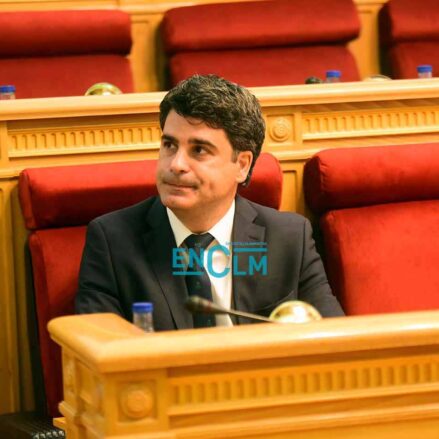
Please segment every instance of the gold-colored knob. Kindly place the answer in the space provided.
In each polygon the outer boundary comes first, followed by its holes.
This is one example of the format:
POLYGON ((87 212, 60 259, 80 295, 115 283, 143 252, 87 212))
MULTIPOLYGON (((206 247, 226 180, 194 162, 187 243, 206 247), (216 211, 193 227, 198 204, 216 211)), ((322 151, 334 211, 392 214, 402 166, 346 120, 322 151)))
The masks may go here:
POLYGON ((113 95, 122 94, 121 90, 116 86, 112 84, 104 82, 102 83, 97 83, 93 85, 86 91, 85 96, 96 95, 113 95))
POLYGON ((374 74, 364 78, 363 81, 370 82, 376 82, 392 80, 393 79, 385 75, 378 74, 374 74))
POLYGON ((305 302, 296 300, 297 301, 288 301, 283 303, 274 309, 269 318, 279 323, 305 323, 313 321, 320 320, 322 317, 318 311, 311 305, 305 302))

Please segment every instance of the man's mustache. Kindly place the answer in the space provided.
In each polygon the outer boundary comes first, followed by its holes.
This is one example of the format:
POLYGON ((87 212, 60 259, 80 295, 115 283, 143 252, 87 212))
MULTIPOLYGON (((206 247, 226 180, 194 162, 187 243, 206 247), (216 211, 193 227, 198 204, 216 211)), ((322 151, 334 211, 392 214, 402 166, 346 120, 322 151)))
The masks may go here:
POLYGON ((166 184, 168 184, 178 186, 195 187, 193 188, 198 187, 198 182, 197 182, 190 180, 178 178, 167 176, 166 176, 162 178, 162 181, 166 184))

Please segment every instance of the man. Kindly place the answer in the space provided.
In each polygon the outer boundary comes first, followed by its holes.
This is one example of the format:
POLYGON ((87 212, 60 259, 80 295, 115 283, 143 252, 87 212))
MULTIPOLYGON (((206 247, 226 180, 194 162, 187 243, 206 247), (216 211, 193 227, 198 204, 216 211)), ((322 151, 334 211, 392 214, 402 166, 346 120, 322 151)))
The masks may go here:
POLYGON ((157 185, 159 196, 150 198, 136 205, 99 217, 89 224, 81 267, 76 305, 78 313, 99 312, 114 312, 131 321, 132 302, 151 301, 154 305, 154 325, 156 330, 165 330, 248 322, 232 320, 226 316, 210 319, 205 316, 193 316, 183 308, 188 295, 195 293, 225 306, 248 312, 267 315, 283 301, 298 299, 312 304, 325 316, 337 316, 343 313, 328 284, 320 258, 316 251, 309 222, 299 215, 280 212, 248 201, 236 195, 238 184, 247 184, 264 139, 265 126, 258 100, 247 90, 213 75, 190 77, 167 93, 160 106, 160 122, 163 133, 158 162, 157 185), (246 254, 248 250, 255 247, 266 253, 266 259, 257 261, 256 269, 249 273, 243 269, 243 258, 246 254), (185 263, 188 269, 177 271, 185 263), (238 255, 242 259, 235 265, 238 255))

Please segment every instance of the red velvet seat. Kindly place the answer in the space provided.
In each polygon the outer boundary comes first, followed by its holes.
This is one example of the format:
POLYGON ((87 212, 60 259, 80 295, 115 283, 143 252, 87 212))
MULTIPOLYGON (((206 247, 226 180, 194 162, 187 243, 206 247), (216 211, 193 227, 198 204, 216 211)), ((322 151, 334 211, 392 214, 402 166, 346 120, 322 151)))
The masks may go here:
POLYGON ((386 62, 389 66, 392 77, 396 79, 402 79, 417 78, 417 65, 432 64, 434 77, 439 73, 439 29, 438 25, 439 19, 439 2, 435 0, 424 0, 420 1, 406 0, 389 0, 380 11, 379 19, 380 23, 380 38, 386 62))
POLYGON ((201 74, 213 73, 246 86, 303 84, 306 78, 310 76, 324 77, 326 70, 341 69, 343 81, 354 81, 360 79, 355 61, 345 44, 359 35, 360 25, 355 6, 351 0, 320 0, 313 2, 306 0, 270 0, 199 5, 173 9, 166 12, 162 22, 161 30, 166 52, 169 57, 170 80, 172 85, 196 73, 201 74))
POLYGON ((99 82, 108 82, 117 86, 124 92, 133 92, 132 72, 127 57, 131 49, 131 27, 130 16, 126 13, 114 10, 84 11, 75 11, 49 11, 3 12, 0 17, 0 85, 7 84, 16 85, 16 98, 28 98, 83 95, 90 86, 99 82))
POLYGON ((433 309, 439 308, 439 144, 337 149, 319 152, 305 166, 304 187, 307 203, 314 213, 321 215, 320 224, 324 239, 328 277, 335 294, 339 298, 346 313, 350 315, 433 309))
MULTIPOLYGON (((29 169, 22 172, 19 181, 19 195, 26 226, 30 231, 29 244, 32 260, 36 307, 41 354, 49 415, 54 416, 58 414, 58 402, 62 400, 61 361, 58 347, 50 338, 46 327, 49 320, 56 317, 73 313, 80 261, 85 240, 86 224, 97 216, 135 203, 156 193, 155 178, 156 160, 132 162, 29 169)), ((241 191, 243 196, 274 208, 279 208, 282 188, 282 172, 277 159, 268 154, 261 154, 255 167, 250 186, 241 191)))

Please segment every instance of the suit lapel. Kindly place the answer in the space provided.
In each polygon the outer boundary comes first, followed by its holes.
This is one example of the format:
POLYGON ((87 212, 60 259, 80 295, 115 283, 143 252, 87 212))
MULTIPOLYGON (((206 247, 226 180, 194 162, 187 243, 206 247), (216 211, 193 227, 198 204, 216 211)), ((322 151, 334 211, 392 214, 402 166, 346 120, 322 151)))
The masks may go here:
POLYGON ((175 239, 166 212, 165 208, 157 197, 147 216, 147 221, 151 228, 144 234, 143 239, 146 246, 147 255, 150 263, 156 275, 171 312, 173 318, 178 329, 193 328, 193 320, 191 314, 185 310, 184 304, 188 296, 184 278, 184 276, 177 276, 173 275, 172 262, 172 249, 176 247, 175 239))
MULTIPOLYGON (((233 230, 233 237, 232 241, 235 243, 249 243, 264 242, 265 238, 265 227, 254 223, 257 216, 257 212, 246 199, 236 196, 236 206, 233 230)), ((232 279, 232 288, 234 307, 235 305, 237 310, 250 312, 254 311, 255 296, 257 292, 257 287, 261 284, 261 280, 262 275, 257 272, 251 275, 239 275, 235 272, 232 279)), ((242 272, 248 271, 248 254, 232 252, 234 258, 238 260, 242 272)), ((238 318, 238 323, 247 323, 249 322, 238 318)))

